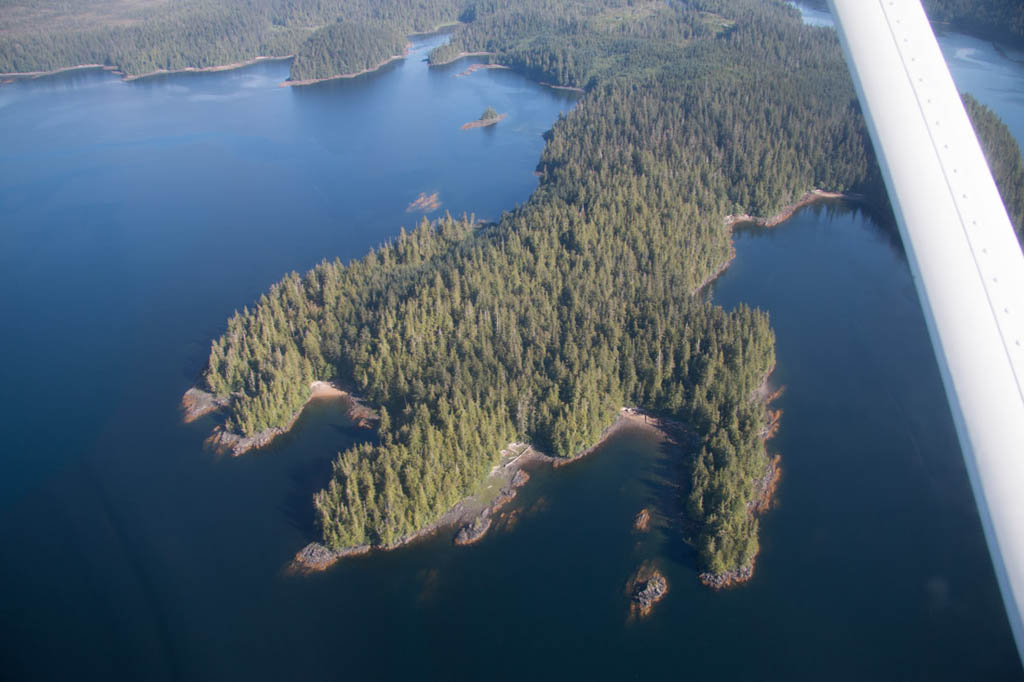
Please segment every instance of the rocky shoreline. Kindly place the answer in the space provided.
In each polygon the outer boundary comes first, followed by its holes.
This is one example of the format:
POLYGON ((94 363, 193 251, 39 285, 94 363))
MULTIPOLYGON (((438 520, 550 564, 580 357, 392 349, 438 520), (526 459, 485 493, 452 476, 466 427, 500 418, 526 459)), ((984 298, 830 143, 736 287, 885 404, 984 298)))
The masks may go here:
POLYGON ((116 67, 109 66, 101 64, 82 64, 46 71, 14 72, 0 73, 0 84, 10 84, 20 80, 25 80, 39 78, 79 70, 84 70, 99 69, 107 71, 116 71, 116 67))
POLYGON ((553 457, 540 452, 528 444, 519 442, 510 443, 501 453, 501 462, 493 468, 486 489, 498 490, 489 501, 475 495, 462 500, 433 523, 389 545, 374 547, 363 545, 334 550, 316 542, 311 543, 298 552, 292 562, 290 571, 300 573, 325 570, 341 558, 361 555, 375 550, 386 551, 400 547, 445 528, 459 528, 452 540, 455 545, 464 546, 480 541, 494 525, 497 512, 515 498, 519 490, 530 478, 526 468, 535 464, 549 464, 556 468, 578 461, 592 453, 620 429, 631 424, 641 424, 664 431, 658 420, 635 408, 622 408, 619 416, 601 435, 597 443, 571 458, 553 457))
POLYGON ((544 457, 523 443, 512 443, 502 453, 502 457, 507 461, 494 467, 490 477, 491 483, 500 487, 495 497, 489 503, 475 496, 471 496, 458 503, 433 523, 391 544, 379 546, 361 545, 334 550, 318 542, 309 543, 296 554, 289 567, 289 572, 300 574, 325 570, 342 558, 363 555, 373 551, 388 551, 408 544, 446 528, 460 527, 453 539, 454 544, 464 545, 479 541, 491 527, 494 512, 515 498, 519 488, 530 479, 523 467, 544 457))
MULTIPOLYGON (((758 493, 754 500, 748 503, 748 514, 759 515, 771 510, 777 486, 781 476, 780 455, 775 455, 770 461, 763 475, 755 483, 758 493)), ((732 587, 746 582, 753 578, 756 559, 756 555, 748 565, 721 573, 703 572, 699 574, 698 578, 702 584, 716 590, 732 587)))
POLYGON ((701 583, 705 586, 717 590, 723 589, 747 582, 753 577, 754 562, 752 560, 751 564, 732 570, 717 574, 709 572, 700 573, 698 577, 701 583))
POLYGON ((150 77, 183 73, 200 73, 217 72, 238 69, 265 61, 277 61, 291 59, 294 55, 282 56, 258 56, 252 59, 227 64, 204 67, 186 67, 179 69, 161 69, 141 74, 126 74, 115 66, 100 64, 85 64, 72 66, 46 71, 0 73, 0 82, 7 84, 23 79, 34 79, 77 70, 100 69, 118 74, 123 82, 129 82, 150 77))
POLYGON ((517 469, 507 484, 501 489, 493 502, 482 510, 472 522, 463 526, 456 535, 454 539, 454 545, 466 545, 474 543, 481 539, 490 527, 493 514, 516 497, 518 488, 522 487, 530 478, 528 473, 521 469, 517 469))
POLYGON ((311 542, 300 550, 289 565, 286 572, 292 574, 306 574, 325 570, 342 558, 348 556, 358 556, 368 554, 372 549, 369 545, 365 545, 339 550, 332 550, 318 542, 311 542))
MULTIPOLYGON (((305 407, 313 399, 325 397, 343 397, 349 400, 348 415, 359 428, 370 429, 377 417, 375 412, 363 403, 359 398, 348 393, 331 382, 315 381, 310 384, 310 396, 300 409, 294 413, 288 423, 283 427, 271 427, 251 436, 245 436, 227 431, 223 425, 216 426, 206 441, 206 445, 219 453, 239 456, 251 450, 264 447, 272 442, 275 438, 288 432, 292 428, 305 407)), ((200 389, 193 387, 183 395, 181 403, 184 423, 191 423, 204 416, 230 410, 231 398, 218 397, 200 389)))
POLYGON ((208 414, 228 408, 230 404, 230 400, 226 398, 220 398, 200 389, 194 387, 187 390, 182 398, 181 404, 184 414, 184 423, 191 423, 208 414))
POLYGON ((481 119, 465 123, 461 127, 462 130, 466 130, 475 128, 491 126, 496 124, 506 118, 508 114, 500 114, 499 116, 487 119, 481 119))
MULTIPOLYGON (((781 477, 781 455, 775 454, 770 460, 762 475, 754 483, 755 495, 747 505, 747 512, 753 516, 761 515, 772 508, 779 481, 781 477)), ((699 581, 704 585, 716 590, 735 586, 748 581, 753 578, 756 554, 748 565, 721 573, 703 572, 698 575, 699 581)), ((770 393, 767 379, 755 393, 764 402, 768 417, 768 422, 761 434, 762 441, 770 440, 777 431, 782 411, 767 409, 769 405, 782 394, 784 389, 780 388, 770 393)), ((768 372, 769 376, 774 368, 768 372)))

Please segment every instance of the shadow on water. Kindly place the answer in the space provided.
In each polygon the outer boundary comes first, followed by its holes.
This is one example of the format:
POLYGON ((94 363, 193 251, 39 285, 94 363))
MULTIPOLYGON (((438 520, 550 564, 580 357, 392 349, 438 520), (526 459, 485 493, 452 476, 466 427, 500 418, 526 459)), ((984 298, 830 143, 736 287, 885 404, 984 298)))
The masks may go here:
POLYGON ((696 573, 698 569, 698 557, 692 530, 688 521, 686 506, 693 458, 696 453, 691 444, 683 444, 681 439, 670 437, 663 439, 658 447, 658 455, 644 480, 647 496, 651 498, 654 515, 652 520, 661 531, 662 537, 656 553, 668 561, 681 565, 696 573))
POLYGON ((356 426, 347 416, 348 402, 346 398, 319 398, 308 403, 291 430, 265 449, 266 456, 282 459, 287 462, 286 473, 289 483, 281 509, 289 524, 311 541, 319 539, 315 508, 312 502, 315 493, 327 487, 331 479, 333 464, 338 455, 357 443, 372 439, 371 432, 356 426))
POLYGON ((297 463, 288 470, 289 489, 286 495, 282 511, 287 518, 291 526, 313 541, 319 539, 315 508, 311 502, 316 492, 325 488, 330 480, 332 457, 326 456, 311 460, 297 463))

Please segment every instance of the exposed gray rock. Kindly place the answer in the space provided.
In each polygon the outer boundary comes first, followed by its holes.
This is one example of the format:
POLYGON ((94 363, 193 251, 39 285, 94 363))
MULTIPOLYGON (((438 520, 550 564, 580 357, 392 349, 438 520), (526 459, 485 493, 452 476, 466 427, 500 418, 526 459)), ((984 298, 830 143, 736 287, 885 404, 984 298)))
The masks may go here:
POLYGON ((698 576, 701 583, 706 586, 716 589, 720 589, 741 583, 750 580, 753 574, 753 565, 748 565, 738 569, 719 573, 706 572, 702 573, 698 576))
POLYGON ((664 596, 667 591, 667 580, 659 573, 655 573, 651 578, 637 585, 636 590, 633 596, 634 601, 638 604, 642 612, 646 613, 664 596))
POLYGON ((182 407, 184 411, 184 419, 187 424, 205 415, 228 407, 230 403, 229 399, 225 398, 220 398, 198 388, 191 388, 182 396, 182 407))
POLYGON ((491 521, 489 514, 489 510, 484 510, 484 513, 477 517, 472 523, 465 526, 459 531, 454 540, 456 545, 466 545, 471 544, 481 539, 486 533, 490 527, 491 521))

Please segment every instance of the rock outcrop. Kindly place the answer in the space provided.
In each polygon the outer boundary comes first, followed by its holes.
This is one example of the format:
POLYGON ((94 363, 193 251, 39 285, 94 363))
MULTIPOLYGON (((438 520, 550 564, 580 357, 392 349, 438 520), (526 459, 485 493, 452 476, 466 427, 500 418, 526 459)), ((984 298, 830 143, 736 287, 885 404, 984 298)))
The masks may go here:
POLYGON ((633 597, 634 601, 637 605, 641 615, 647 615, 656 603, 662 599, 667 592, 667 581, 661 574, 656 572, 651 578, 637 586, 638 588, 633 597))
POLYGON ((306 572, 323 571, 331 566, 340 559, 347 556, 355 556, 368 553, 372 548, 368 545, 363 545, 344 549, 339 551, 333 550, 318 542, 311 542, 300 550, 295 556, 291 566, 292 571, 301 573, 306 572))
POLYGON ((666 578, 648 563, 638 569, 627 585, 627 591, 631 600, 631 613, 636 616, 643 617, 648 616, 656 603, 663 599, 668 590, 668 584, 666 578))
POLYGON ((649 531, 651 518, 649 510, 644 508, 634 517, 633 530, 640 532, 645 532, 649 531))
POLYGON ((751 564, 737 569, 721 573, 703 572, 698 577, 701 583, 706 586, 715 589, 721 589, 740 584, 745 582, 751 579, 753 575, 753 565, 751 564))
POLYGON ((210 413, 229 407, 229 399, 220 398, 198 388, 191 388, 183 395, 181 403, 184 414, 184 422, 190 423, 210 413))

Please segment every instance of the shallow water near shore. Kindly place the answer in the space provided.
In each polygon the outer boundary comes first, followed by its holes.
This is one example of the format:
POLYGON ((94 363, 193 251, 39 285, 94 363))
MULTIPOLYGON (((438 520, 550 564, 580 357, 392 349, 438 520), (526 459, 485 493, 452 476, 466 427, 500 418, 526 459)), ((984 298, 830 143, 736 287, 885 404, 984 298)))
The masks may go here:
POLYGON ((182 425, 178 405, 230 311, 249 303, 288 269, 306 269, 323 257, 353 258, 412 223, 406 208, 420 193, 438 191, 445 208, 491 218, 530 195, 545 131, 576 95, 537 86, 510 71, 488 70, 453 79, 470 61, 430 71, 420 60, 434 38, 418 41, 411 58, 365 78, 295 89, 275 87, 288 66, 269 62, 233 72, 168 76, 125 84, 103 73, 77 73, 0 88, 0 285, 0 315, 15 333, 0 335, 0 403, 4 408, 0 496, 0 674, 11 679, 123 678, 138 679, 662 679, 1021 679, 1021 675, 915 294, 897 235, 841 201, 807 207, 777 229, 737 231, 737 258, 708 294, 727 308, 742 302, 769 309, 776 330, 782 426, 769 451, 783 453, 779 506, 762 520, 762 551, 752 583, 719 594, 699 586, 694 554, 678 528, 681 452, 648 428, 627 425, 587 459, 558 469, 540 465, 485 538, 471 547, 452 546, 453 528, 399 549, 344 560, 327 572, 305 577, 287 575, 287 562, 314 534, 310 494, 326 482, 334 454, 361 437, 336 399, 315 399, 290 432, 265 449, 232 459, 202 448, 213 420, 182 425), (666 575, 670 592, 647 619, 630 621, 626 582, 647 561, 666 575), (485 130, 458 130, 489 105, 510 116, 485 130), (646 506, 655 518, 647 535, 632 530, 633 516, 646 506))

